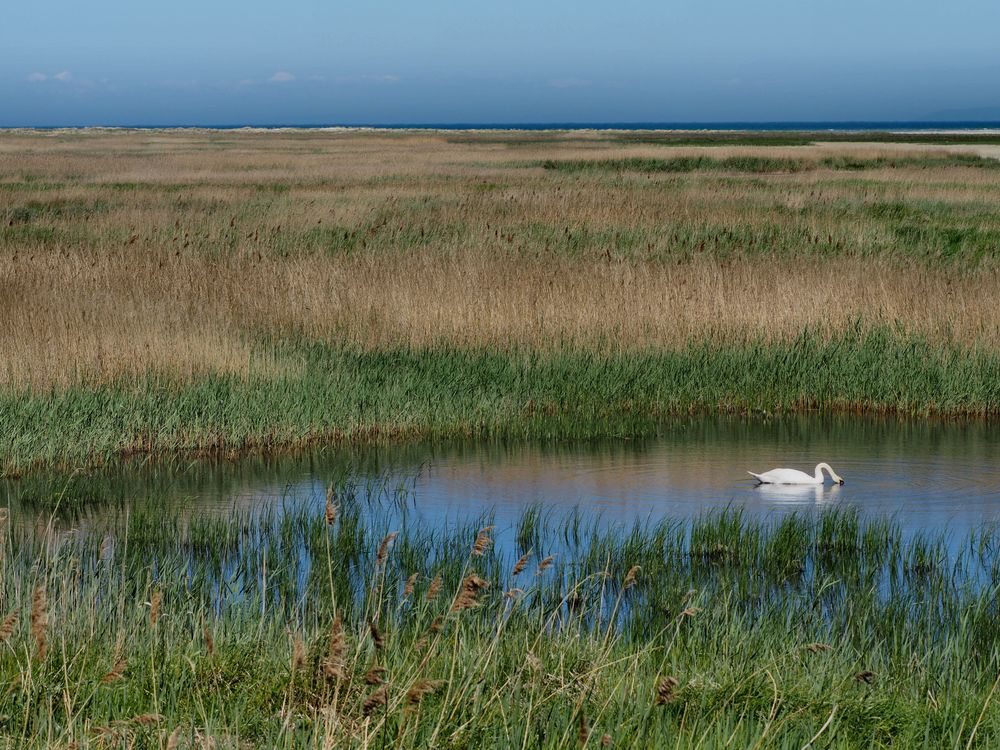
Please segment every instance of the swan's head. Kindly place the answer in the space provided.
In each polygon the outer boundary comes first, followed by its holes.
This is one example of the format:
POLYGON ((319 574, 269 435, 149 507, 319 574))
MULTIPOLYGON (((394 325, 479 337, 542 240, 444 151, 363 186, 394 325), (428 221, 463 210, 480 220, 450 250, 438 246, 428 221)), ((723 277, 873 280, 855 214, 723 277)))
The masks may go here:
POLYGON ((817 468, 818 470, 825 469, 829 474, 831 478, 836 484, 840 485, 844 485, 844 479, 839 476, 829 465, 825 463, 820 463, 817 468))

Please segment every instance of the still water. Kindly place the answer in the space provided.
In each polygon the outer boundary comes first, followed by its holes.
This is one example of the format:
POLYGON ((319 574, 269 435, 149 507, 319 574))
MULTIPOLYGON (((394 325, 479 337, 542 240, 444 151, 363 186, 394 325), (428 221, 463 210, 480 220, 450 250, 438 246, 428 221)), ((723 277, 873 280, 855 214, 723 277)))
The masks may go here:
POLYGON ((893 516, 906 533, 946 531, 954 541, 984 524, 1000 521, 1000 424, 837 417, 791 417, 765 421, 735 418, 695 418, 667 423, 655 439, 588 442, 504 443, 491 442, 417 443, 350 449, 328 448, 291 456, 243 458, 237 461, 195 460, 131 464, 84 474, 38 475, 4 482, 0 490, 14 520, 31 521, 50 514, 54 498, 59 498, 61 524, 96 523, 104 512, 142 504, 191 512, 221 513, 307 503, 321 511, 330 480, 347 477, 362 497, 383 499, 368 506, 386 522, 403 512, 411 522, 445 525, 473 522, 492 513, 501 535, 533 503, 555 518, 577 510, 612 524, 665 518, 688 519, 711 510, 739 507, 752 517, 774 517, 790 512, 809 513, 833 507, 855 507, 865 514, 893 516), (811 471, 818 461, 827 461, 846 481, 845 486, 803 487, 758 487, 746 472, 782 467, 811 471))

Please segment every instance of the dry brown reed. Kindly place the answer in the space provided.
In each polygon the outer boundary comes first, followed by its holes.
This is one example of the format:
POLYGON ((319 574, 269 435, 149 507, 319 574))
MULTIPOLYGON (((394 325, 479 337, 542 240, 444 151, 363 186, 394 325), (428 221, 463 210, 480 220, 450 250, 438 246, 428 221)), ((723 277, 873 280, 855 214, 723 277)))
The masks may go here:
POLYGON ((427 601, 432 601, 437 597, 441 590, 443 583, 442 575, 438 574, 429 584, 425 597, 427 601))
POLYGON ((294 674, 304 666, 306 658, 306 649, 304 641, 299 633, 295 632, 292 636, 292 650, 290 660, 290 671, 294 674))
POLYGON ((210 656, 214 655, 215 649, 215 643, 214 638, 208 626, 209 625, 203 625, 203 640, 207 651, 210 656))
POLYGON ((345 665, 344 658, 346 647, 346 639, 340 615, 336 615, 332 623, 329 637, 327 653, 322 665, 324 674, 328 679, 343 679, 345 665))
POLYGON ((494 526, 490 525, 483 528, 479 531, 473 545, 471 554, 474 556, 482 556, 489 548, 493 543, 489 533, 493 530, 494 526))
POLYGON ((386 706, 388 695, 387 687, 383 685, 371 693, 362 703, 362 711, 364 716, 369 717, 382 707, 386 706))
POLYGON ((479 603, 478 598, 481 591, 490 586, 489 582, 474 573, 471 573, 463 579, 461 587, 451 607, 451 612, 458 612, 478 606, 479 603))
POLYGON ((128 667, 128 663, 127 659, 122 658, 115 663, 110 671, 103 675, 100 681, 104 686, 118 681, 122 679, 125 671, 128 667))
POLYGON ((32 636, 35 642, 36 652, 39 659, 44 659, 47 652, 47 636, 48 620, 47 597, 44 585, 40 585, 35 588, 32 599, 32 605, 30 619, 32 636))
POLYGON ((150 601, 150 611, 149 616, 150 622, 150 626, 154 628, 156 627, 160 614, 163 596, 161 591, 157 590, 152 593, 150 601))
POLYGON ((385 561, 392 543, 398 535, 398 532, 393 531, 386 535, 381 542, 378 549, 376 559, 378 565, 382 565, 385 561))
MULTIPOLYGON (((12 186, 0 207, 0 386, 44 388, 156 371, 192 378, 210 371, 276 377, 299 371, 302 362, 252 345, 256 332, 331 337, 360 348, 436 345, 553 347, 565 344, 630 348, 677 346, 698 338, 789 337, 808 326, 838 332, 859 322, 901 322, 927 336, 1000 344, 999 268, 988 259, 977 272, 953 272, 908 261, 907 234, 897 236, 878 214, 879 206, 933 206, 958 218, 982 209, 981 229, 988 233, 997 180, 991 171, 948 167, 862 171, 845 178, 826 169, 794 174, 587 177, 509 166, 510 152, 469 138, 461 144, 431 135, 254 135, 240 150, 214 149, 205 133, 166 133, 153 148, 136 133, 97 136, 0 134, 0 188, 12 186), (780 252, 760 248, 773 237, 793 245, 780 252)), ((926 146, 820 145, 795 149, 766 147, 680 148, 553 140, 517 150, 525 160, 703 155, 791 158, 910 156, 933 150, 926 146)))
POLYGON ((425 697, 438 691, 446 684, 444 680, 428 679, 419 679, 411 685, 406 694, 407 704, 412 707, 419 705, 425 697))
POLYGON ((656 687, 656 705, 664 705, 676 700, 676 690, 680 683, 678 679, 671 676, 667 676, 659 681, 656 687))
POLYGON ((590 736, 590 729, 584 712, 582 709, 579 714, 577 738, 579 744, 582 746, 586 745, 590 736))
POLYGON ((12 612, 6 616, 0 624, 0 643, 6 642, 12 635, 18 620, 18 612, 12 612))
POLYGON ((627 572, 622 585, 623 590, 627 590, 635 584, 637 576, 641 569, 639 565, 633 565, 627 572))
POLYGON ((555 559, 555 555, 549 555, 542 560, 539 564, 536 574, 541 574, 546 570, 553 565, 555 559))
POLYGON ((334 499, 334 488, 333 485, 327 487, 324 518, 328 526, 333 526, 336 522, 339 510, 339 508, 334 499))
POLYGON ((417 581, 419 577, 419 573, 412 573, 407 579, 404 586, 402 596, 405 598, 412 596, 417 581))
POLYGON ((386 643, 385 638, 374 621, 369 621, 369 629, 373 645, 378 650, 384 650, 386 643))
POLYGON ((385 667, 377 665, 372 665, 367 672, 364 679, 367 685, 381 685, 384 681, 384 677, 387 671, 385 667))
POLYGON ((512 570, 512 576, 518 576, 525 568, 532 555, 530 551, 522 555, 515 564, 512 570))

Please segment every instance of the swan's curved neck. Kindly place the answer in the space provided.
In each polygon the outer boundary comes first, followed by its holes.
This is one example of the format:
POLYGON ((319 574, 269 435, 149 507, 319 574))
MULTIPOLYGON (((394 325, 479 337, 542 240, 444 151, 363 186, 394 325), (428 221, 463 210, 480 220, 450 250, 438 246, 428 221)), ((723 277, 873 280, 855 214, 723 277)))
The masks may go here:
POLYGON ((816 466, 814 477, 818 482, 822 482, 824 478, 822 473, 825 469, 834 481, 837 481, 837 476, 830 466, 823 461, 816 466))

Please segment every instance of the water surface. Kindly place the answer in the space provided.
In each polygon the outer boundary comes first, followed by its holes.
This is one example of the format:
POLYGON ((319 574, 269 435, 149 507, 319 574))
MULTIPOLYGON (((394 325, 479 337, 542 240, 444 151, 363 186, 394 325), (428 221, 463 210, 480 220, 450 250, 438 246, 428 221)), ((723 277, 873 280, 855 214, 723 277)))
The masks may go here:
POLYGON ((668 423, 656 439, 588 442, 500 443, 496 442, 424 443, 347 449, 329 448, 290 457, 248 457, 237 461, 195 460, 128 464, 81 475, 38 475, 3 483, 2 491, 15 521, 37 522, 49 516, 56 498, 60 524, 96 523, 104 512, 142 505, 158 509, 222 513, 311 502, 320 512, 329 482, 346 478, 388 524, 404 512, 409 522, 447 525, 474 521, 492 512, 499 529, 510 528, 526 508, 536 503, 556 518, 576 510, 614 524, 665 518, 688 519, 713 510, 738 507, 752 517, 774 517, 790 512, 810 513, 833 507, 856 508, 865 514, 893 516, 906 533, 946 531, 956 541, 983 524, 1000 521, 1000 425, 845 417, 792 417, 778 419, 695 418, 668 423), (758 486, 745 472, 784 467, 811 471, 818 461, 828 461, 846 480, 845 486, 803 487, 758 486))

